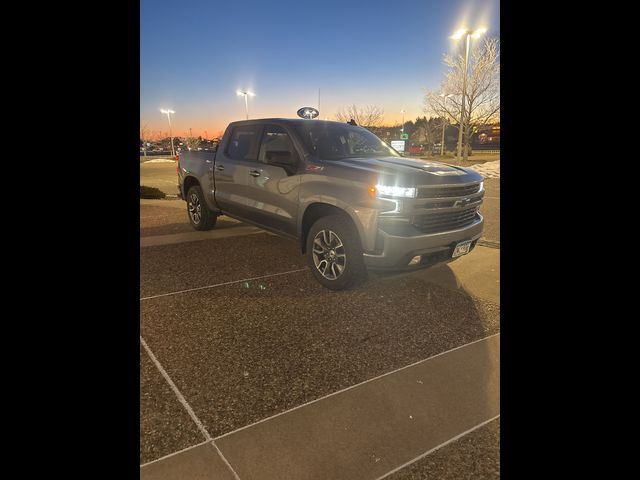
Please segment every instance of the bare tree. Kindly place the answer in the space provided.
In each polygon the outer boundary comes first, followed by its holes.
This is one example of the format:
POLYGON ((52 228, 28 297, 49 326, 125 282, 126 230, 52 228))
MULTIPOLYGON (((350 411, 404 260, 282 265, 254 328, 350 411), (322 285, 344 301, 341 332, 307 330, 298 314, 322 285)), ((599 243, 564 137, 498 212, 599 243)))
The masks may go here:
POLYGON ((411 143, 422 144, 430 144, 432 145, 440 141, 440 132, 442 131, 443 119, 441 118, 428 118, 425 117, 416 119, 416 128, 410 136, 411 143))
POLYGON ((147 128, 148 123, 147 125, 146 122, 140 129, 140 138, 145 158, 147 155, 147 146, 146 144, 149 137, 149 131, 147 128))
POLYGON ((202 141, 202 137, 197 137, 185 135, 185 145, 187 146, 188 150, 196 150, 200 145, 202 141))
MULTIPOLYGON (((491 37, 486 39, 471 53, 468 64, 465 116, 462 120, 463 130, 463 144, 464 160, 468 159, 469 148, 474 127, 500 122, 500 40, 496 37, 491 37)), ((460 124, 462 92, 464 68, 464 54, 454 55, 445 55, 444 60, 447 70, 439 91, 426 91, 424 102, 424 111, 446 119, 453 124, 460 124)))
POLYGON ((382 125, 384 118, 384 110, 379 107, 371 105, 362 108, 358 107, 354 104, 343 108, 335 114, 338 121, 348 122, 352 119, 360 126, 367 128, 375 128, 382 125))

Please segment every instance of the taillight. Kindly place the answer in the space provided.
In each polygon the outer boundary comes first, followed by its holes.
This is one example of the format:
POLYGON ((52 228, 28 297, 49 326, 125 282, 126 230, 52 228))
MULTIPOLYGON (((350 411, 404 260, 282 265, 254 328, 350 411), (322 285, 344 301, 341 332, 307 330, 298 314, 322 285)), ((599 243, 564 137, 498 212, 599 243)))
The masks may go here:
POLYGON ((180 156, 179 154, 176 154, 175 158, 176 162, 179 162, 180 156))

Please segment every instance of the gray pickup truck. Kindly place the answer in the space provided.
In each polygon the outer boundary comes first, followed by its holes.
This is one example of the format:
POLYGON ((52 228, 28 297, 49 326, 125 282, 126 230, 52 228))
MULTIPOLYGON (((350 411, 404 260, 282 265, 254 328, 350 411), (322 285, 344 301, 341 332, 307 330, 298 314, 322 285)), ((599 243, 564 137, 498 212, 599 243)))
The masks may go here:
POLYGON ((227 128, 215 152, 183 152, 178 159, 178 187, 181 197, 186 201, 189 219, 195 230, 213 229, 218 215, 225 215, 295 240, 307 258, 313 275, 325 287, 336 290, 347 288, 365 278, 367 269, 382 270, 400 270, 415 269, 453 260, 471 251, 482 234, 483 218, 478 211, 484 197, 483 178, 478 173, 455 166, 404 157, 366 129, 349 123, 315 120, 274 118, 233 122, 227 128))

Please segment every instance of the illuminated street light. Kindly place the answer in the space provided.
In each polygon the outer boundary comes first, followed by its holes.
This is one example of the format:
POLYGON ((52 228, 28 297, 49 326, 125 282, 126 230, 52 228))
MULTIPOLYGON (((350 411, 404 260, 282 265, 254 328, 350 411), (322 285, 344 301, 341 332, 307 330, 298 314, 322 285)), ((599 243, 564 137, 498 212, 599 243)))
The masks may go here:
POLYGON ((172 130, 170 116, 171 114, 175 114, 175 111, 174 111, 170 109, 161 109, 160 112, 167 115, 170 129, 170 134, 171 144, 172 154, 175 158, 175 153, 172 134, 172 130))
MULTIPOLYGON (((441 149, 440 155, 443 156, 444 151, 444 147, 445 129, 448 123, 446 117, 445 118, 443 122, 442 134, 441 147, 440 151, 441 149)), ((443 103, 446 113, 446 100, 452 96, 454 95, 450 94, 446 95, 444 94, 440 94, 439 97, 444 97, 443 103)))
POLYGON ((461 106, 461 113, 457 151, 458 161, 463 157, 461 155, 462 151, 462 140, 465 110, 466 88, 468 64, 469 48, 471 38, 477 39, 488 30, 485 28, 481 28, 474 31, 465 28, 461 28, 454 33, 450 38, 458 40, 464 36, 466 37, 466 42, 464 62, 462 99, 461 106))
POLYGON ((246 120, 250 119, 249 118, 248 107, 248 102, 247 97, 250 96, 255 96, 255 93, 248 91, 241 91, 239 90, 236 92, 238 96, 244 96, 245 102, 246 120))

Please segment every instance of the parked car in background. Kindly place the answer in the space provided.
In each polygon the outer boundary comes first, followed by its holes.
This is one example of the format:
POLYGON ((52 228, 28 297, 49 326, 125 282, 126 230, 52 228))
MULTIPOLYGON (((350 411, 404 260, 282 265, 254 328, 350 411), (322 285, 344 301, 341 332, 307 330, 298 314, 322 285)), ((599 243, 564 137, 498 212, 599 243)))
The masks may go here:
POLYGON ((412 145, 409 149, 409 154, 412 155, 422 155, 425 153, 425 149, 423 145, 412 145))

